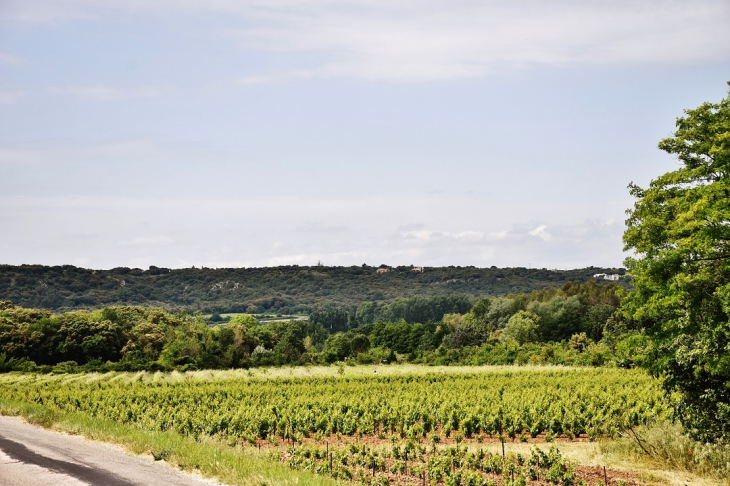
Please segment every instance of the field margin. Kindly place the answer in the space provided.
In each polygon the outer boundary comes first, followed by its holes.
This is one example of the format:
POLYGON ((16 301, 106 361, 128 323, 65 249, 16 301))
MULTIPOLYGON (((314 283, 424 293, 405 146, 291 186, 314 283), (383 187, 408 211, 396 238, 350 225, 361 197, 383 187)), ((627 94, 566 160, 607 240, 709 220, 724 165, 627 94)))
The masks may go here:
POLYGON ((54 410, 41 404, 20 402, 0 398, 0 415, 21 417, 28 422, 54 431, 82 436, 87 439, 121 446, 128 454, 152 456, 153 460, 162 460, 170 466, 233 486, 259 486, 282 485, 313 486, 333 486, 341 483, 332 479, 301 471, 294 471, 267 452, 227 445, 216 438, 206 437, 195 440, 172 431, 150 432, 119 424, 108 420, 94 418, 82 413, 71 413, 54 410))

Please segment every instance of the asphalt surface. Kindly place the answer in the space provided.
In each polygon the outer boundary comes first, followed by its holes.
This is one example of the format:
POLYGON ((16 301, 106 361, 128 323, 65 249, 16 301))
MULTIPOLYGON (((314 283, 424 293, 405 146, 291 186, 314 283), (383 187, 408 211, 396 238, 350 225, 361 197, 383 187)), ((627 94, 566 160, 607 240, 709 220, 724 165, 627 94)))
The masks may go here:
POLYGON ((185 486, 211 486, 219 483, 181 472, 147 457, 130 455, 111 445, 90 441, 80 437, 47 430, 30 424, 14 417, 0 416, 0 486, 185 486))

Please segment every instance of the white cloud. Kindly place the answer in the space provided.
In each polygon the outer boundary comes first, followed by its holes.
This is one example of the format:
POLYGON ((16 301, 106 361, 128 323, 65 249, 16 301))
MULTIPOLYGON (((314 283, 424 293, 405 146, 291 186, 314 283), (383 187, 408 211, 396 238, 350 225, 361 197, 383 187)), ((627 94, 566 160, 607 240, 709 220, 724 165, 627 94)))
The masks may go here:
POLYGON ((135 162, 189 160, 204 160, 210 156, 209 152, 194 144, 171 144, 156 140, 143 138, 107 142, 91 145, 62 145, 18 146, 0 146, 0 164, 35 164, 53 166, 65 163, 93 162, 98 163, 115 163, 119 162, 129 164, 135 162))
POLYGON ((421 223, 407 223, 409 224, 402 225, 397 228, 400 231, 404 231, 404 232, 423 229, 425 225, 421 223))
POLYGON ((39 160, 39 155, 38 151, 12 148, 0 147, 0 165, 21 164, 21 165, 37 163, 39 160))
POLYGON ((229 198, 225 199, 73 197, 44 198, 0 196, 0 247, 6 264, 34 263, 61 264, 86 258, 90 267, 104 268, 145 264, 167 267, 212 266, 258 266, 288 264, 315 265, 319 259, 328 265, 388 264, 506 266, 534 266, 552 268, 570 268, 594 265, 616 266, 622 261, 621 225, 604 225, 605 220, 624 210, 600 202, 570 208, 552 203, 528 204, 501 203, 468 197, 428 196, 368 196, 327 198, 281 197, 229 198), (543 239, 529 234, 541 226, 550 229, 550 239, 543 239), (405 230, 410 221, 418 221, 422 229, 405 230), (347 227, 347 231, 333 234, 330 228, 347 227), (79 238, 75 235, 93 233, 93 238, 79 238), (322 221, 315 224, 302 226, 305 221, 322 221))
POLYGON ((20 99, 26 95, 26 92, 21 90, 15 90, 13 91, 0 91, 0 104, 13 104, 20 100, 20 99))
POLYGON ((49 88, 50 92, 56 94, 84 98, 99 100, 116 100, 124 98, 148 98, 162 96, 171 92, 170 87, 162 87, 146 86, 128 89, 102 85, 94 86, 76 86, 54 87, 49 88))
POLYGON ((2 52, 0 52, 0 63, 12 65, 17 65, 24 64, 25 60, 17 56, 2 52))
POLYGON ((407 239, 413 239, 425 241, 440 239, 479 239, 483 237, 483 233, 479 231, 468 230, 456 232, 442 231, 418 230, 412 230, 401 233, 402 238, 407 239))
POLYGON ((547 226, 545 225, 540 225, 527 233, 533 236, 536 236, 544 240, 548 240, 552 237, 551 236, 547 231, 547 226))
POLYGON ((313 260, 316 264, 317 259, 312 255, 306 255, 301 254, 297 255, 289 255, 274 257, 269 259, 266 266, 279 266, 283 265, 310 264, 313 260))
MULTIPOLYGON (((730 3, 714 0, 699 2, 675 1, 662 3, 660 7, 655 2, 489 2, 450 1, 446 2, 417 2, 406 0, 382 2, 307 3, 302 6, 278 3, 262 12, 255 10, 249 13, 261 22, 257 27, 237 30, 237 35, 247 47, 276 52, 315 52, 330 59, 307 71, 307 76, 340 77, 381 80, 420 81, 480 77, 538 65, 602 64, 611 63, 662 63, 671 65, 724 60, 730 56, 730 3)), ((275 74, 258 80, 280 80, 275 74)))
POLYGON ((120 245, 141 246, 148 246, 167 245, 173 243, 173 240, 167 236, 161 235, 162 236, 144 237, 137 237, 130 240, 124 241, 119 242, 120 245))
MULTIPOLYGON (((229 24, 239 18, 241 26, 230 31, 230 36, 247 48, 278 53, 313 53, 318 61, 302 67, 300 57, 293 63, 301 63, 272 73, 249 73, 237 82, 244 85, 276 82, 316 76, 398 81, 421 81, 472 78, 502 73, 537 65, 560 66, 576 64, 641 64, 692 65, 697 63, 727 61, 730 53, 730 3, 725 0, 619 0, 600 2, 521 0, 478 2, 467 0, 313 0, 110 0, 103 2, 88 0, 23 0, 1 14, 6 20, 18 22, 98 22, 111 18, 149 16, 168 17, 172 13, 190 15, 209 13, 224 15, 229 24)), ((103 90, 97 90, 95 96, 116 96, 103 90)))
POLYGON ((317 221, 315 222, 306 222, 294 230, 298 232, 306 234, 325 234, 336 235, 346 233, 350 230, 346 225, 328 225, 321 221, 317 221))
POLYGON ((257 75, 245 76, 239 79, 236 84, 244 86, 251 85, 275 83, 284 82, 297 79, 310 78, 317 75, 317 71, 293 70, 287 72, 268 74, 270 75, 257 75))

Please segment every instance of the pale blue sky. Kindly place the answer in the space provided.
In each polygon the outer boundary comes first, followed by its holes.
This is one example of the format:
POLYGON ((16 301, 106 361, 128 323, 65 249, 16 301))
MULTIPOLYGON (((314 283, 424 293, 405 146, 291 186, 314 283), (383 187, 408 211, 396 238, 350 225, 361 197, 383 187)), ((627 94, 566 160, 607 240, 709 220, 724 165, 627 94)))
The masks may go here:
POLYGON ((391 1, 73 0, 0 0, 0 225, 0 263, 73 264, 97 268, 120 266, 259 266, 289 263, 458 265, 566 268, 621 265, 624 211, 632 204, 625 186, 631 181, 641 184, 675 167, 676 162, 655 148, 658 140, 670 134, 683 109, 726 96, 730 70, 730 1, 694 1, 560 2, 391 1))

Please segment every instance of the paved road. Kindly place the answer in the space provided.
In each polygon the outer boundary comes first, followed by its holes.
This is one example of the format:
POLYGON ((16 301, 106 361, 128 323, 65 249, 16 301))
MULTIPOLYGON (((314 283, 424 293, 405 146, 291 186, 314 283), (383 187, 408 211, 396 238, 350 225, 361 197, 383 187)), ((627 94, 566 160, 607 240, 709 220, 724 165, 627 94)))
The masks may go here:
POLYGON ((218 483, 198 478, 141 456, 132 456, 111 445, 91 441, 78 437, 47 430, 27 423, 15 417, 0 416, 0 486, 164 486, 210 486, 218 483))

